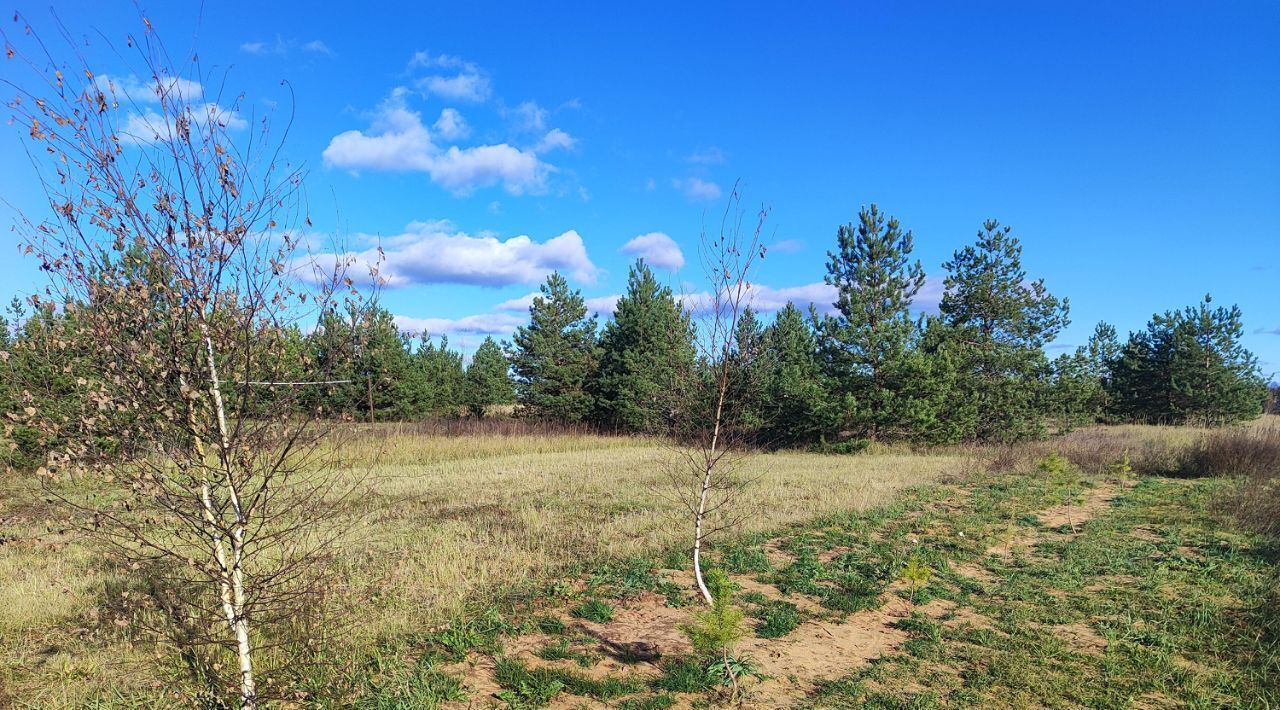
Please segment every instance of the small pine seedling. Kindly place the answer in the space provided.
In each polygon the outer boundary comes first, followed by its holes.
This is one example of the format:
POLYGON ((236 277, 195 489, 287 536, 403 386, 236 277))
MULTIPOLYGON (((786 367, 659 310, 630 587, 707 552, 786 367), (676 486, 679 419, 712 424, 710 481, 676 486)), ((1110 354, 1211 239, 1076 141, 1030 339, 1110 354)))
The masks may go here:
POLYGON ((913 554, 901 574, 901 579, 905 580, 909 586, 911 601, 914 605, 917 591, 928 584, 931 577, 931 570, 929 566, 923 563, 918 555, 913 554))

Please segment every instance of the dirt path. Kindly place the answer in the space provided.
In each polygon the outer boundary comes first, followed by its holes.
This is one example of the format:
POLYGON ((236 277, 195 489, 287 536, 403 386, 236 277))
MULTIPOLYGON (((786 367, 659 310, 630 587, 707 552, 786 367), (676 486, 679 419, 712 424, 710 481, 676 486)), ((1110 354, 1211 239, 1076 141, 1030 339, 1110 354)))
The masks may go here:
MULTIPOLYGON (((788 708, 803 700, 819 681, 841 678, 875 660, 898 651, 911 636, 900 623, 915 612, 942 623, 992 629, 991 619, 941 598, 918 606, 902 597, 902 583, 895 583, 880 595, 877 607, 839 617, 816 599, 802 594, 784 594, 774 585, 749 575, 732 575, 741 592, 793 603, 806 619, 782 638, 760 638, 751 633, 738 645, 738 654, 751 659, 765 679, 748 684, 743 708, 788 708)), ((661 660, 693 651, 680 625, 689 622, 691 608, 671 608, 663 596, 648 592, 616 605, 613 619, 605 624, 564 617, 566 629, 562 635, 531 634, 503 640, 504 654, 531 669, 557 669, 590 679, 652 680, 662 675, 661 660), (576 648, 598 659, 586 664, 568 660, 546 660, 539 655, 543 649, 563 638, 572 638, 576 648)), ((1105 512, 1124 487, 1120 484, 1102 483, 1085 491, 1074 504, 1065 503, 1033 513, 1040 525, 1021 530, 986 550, 989 555, 1008 556, 1021 549, 1031 550, 1045 541, 1076 535, 1083 524, 1105 512)), ((445 705, 450 708, 500 707, 502 703, 494 696, 501 690, 495 678, 494 659, 477 655, 456 668, 464 673, 470 700, 445 705)), ((1055 634, 1088 653, 1102 653, 1106 642, 1086 626, 1075 624, 1053 628, 1055 634)), ((958 488, 928 507, 935 514, 958 513, 969 501, 969 491, 958 488)), ((563 692, 548 706, 554 708, 601 708, 617 705, 563 692)), ((976 561, 955 565, 953 569, 989 586, 1000 582, 976 561)), ((764 545, 773 568, 783 568, 793 560, 774 540, 764 545)), ((692 578, 686 573, 666 573, 666 579, 692 590, 692 578)), ((824 559, 831 560, 850 550, 838 547, 822 551, 824 559)), ((677 707, 687 707, 700 696, 677 696, 677 707)))

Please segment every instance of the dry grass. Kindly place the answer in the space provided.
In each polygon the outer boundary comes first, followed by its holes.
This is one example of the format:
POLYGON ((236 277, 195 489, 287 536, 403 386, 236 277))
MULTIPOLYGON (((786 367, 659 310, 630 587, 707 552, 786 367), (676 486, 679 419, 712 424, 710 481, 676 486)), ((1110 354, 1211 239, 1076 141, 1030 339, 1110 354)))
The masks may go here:
MULTIPOLYGON (((651 553, 683 544, 687 534, 677 507, 663 496, 664 468, 671 457, 668 451, 643 441, 624 446, 467 459, 427 465, 385 464, 374 471, 354 538, 360 542, 343 556, 355 582, 345 595, 370 601, 362 634, 394 633, 443 621, 496 586, 544 580, 556 569, 587 560, 651 553)), ((813 454, 776 453, 747 460, 745 474, 757 477, 744 504, 763 508, 740 526, 741 533, 773 529, 835 511, 859 510, 888 501, 896 491, 959 471, 964 459, 953 455, 832 457, 813 454)))
MULTIPOLYGON (((353 469, 361 488, 335 511, 334 524, 350 527, 337 559, 344 582, 329 597, 337 607, 359 610, 354 642, 359 644, 435 626, 506 588, 553 580, 558 570, 593 560, 656 552, 682 544, 688 533, 675 505, 663 498, 663 473, 672 452, 643 439, 535 432, 510 435, 491 432, 465 436, 423 436, 407 428, 362 426, 342 437, 342 459, 377 463, 353 469)), ((33 698, 36 706, 73 705, 103 688, 143 688, 164 680, 163 672, 145 660, 145 647, 129 647, 122 631, 94 617, 104 604, 104 589, 121 578, 87 543, 49 528, 54 514, 29 478, 9 477, 0 486, 0 628, 0 707, 7 697, 33 698)), ((961 472, 967 458, 955 453, 929 454, 889 453, 844 457, 775 452, 746 460, 744 473, 756 478, 746 502, 761 509, 741 526, 741 532, 775 529, 832 512, 858 510, 888 502, 898 490, 961 472)))
MULTIPOLYGON (((329 597, 337 608, 358 610, 352 642, 358 647, 437 626, 471 607, 489 602, 504 589, 557 580, 567 568, 608 558, 653 554, 683 545, 688 532, 676 506, 661 494, 672 452, 645 439, 550 431, 489 429, 441 434, 431 427, 354 425, 340 436, 341 458, 364 463, 350 471, 360 489, 333 512, 333 524, 350 528, 335 559, 342 582, 329 597)), ((146 645, 130 643, 129 633, 97 615, 106 605, 105 591, 129 580, 85 542, 59 529, 55 515, 29 477, 0 478, 0 707, 22 700, 32 707, 76 706, 104 691, 145 690, 172 681, 146 645)), ((925 451, 884 447, 854 456, 775 452, 747 459, 745 474, 756 478, 746 503, 758 509, 739 529, 744 533, 778 529, 837 511, 854 511, 884 504, 906 487, 958 476, 978 465, 1025 470, 1050 451, 1062 453, 1087 472, 1097 472, 1128 455, 1136 473, 1183 471, 1189 454, 1212 442, 1243 436, 1276 442, 1276 416, 1233 433, 1146 426, 1090 428, 1051 440, 1003 450, 960 448, 925 451)), ((1245 503, 1259 505, 1276 499, 1275 474, 1250 478, 1245 503)), ((1256 512, 1258 520, 1276 520, 1274 506, 1256 512)))

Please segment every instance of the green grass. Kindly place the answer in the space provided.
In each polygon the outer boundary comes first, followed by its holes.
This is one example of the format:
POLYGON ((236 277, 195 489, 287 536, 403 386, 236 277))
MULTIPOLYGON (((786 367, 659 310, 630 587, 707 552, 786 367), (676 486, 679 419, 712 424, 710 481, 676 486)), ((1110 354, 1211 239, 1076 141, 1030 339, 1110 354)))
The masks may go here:
MULTIPOLYGON (((811 702, 814 707, 1050 706, 1119 708, 1133 705, 1211 707, 1275 707, 1280 701, 1280 625, 1268 599, 1275 577, 1276 550, 1262 540, 1233 530, 1215 515, 1213 503, 1232 483, 1227 480, 1146 478, 1099 516, 1081 526, 1079 535, 1048 535, 1032 549, 1007 556, 957 553, 952 559, 979 565, 993 581, 983 582, 950 571, 934 587, 957 608, 939 620, 916 614, 898 623, 911 637, 900 651, 847 677, 823 684, 811 702), (986 619, 982 624, 954 622, 958 618, 986 619)), ((972 505, 934 522, 940 527, 999 530, 1003 521, 1021 521, 1016 501, 1052 502, 1069 483, 1052 477, 999 477, 973 487, 972 505)))
POLYGON ((584 601, 575 607, 572 611, 573 616, 598 623, 606 623, 612 620, 613 616, 613 607, 608 603, 600 599, 592 598, 584 601))

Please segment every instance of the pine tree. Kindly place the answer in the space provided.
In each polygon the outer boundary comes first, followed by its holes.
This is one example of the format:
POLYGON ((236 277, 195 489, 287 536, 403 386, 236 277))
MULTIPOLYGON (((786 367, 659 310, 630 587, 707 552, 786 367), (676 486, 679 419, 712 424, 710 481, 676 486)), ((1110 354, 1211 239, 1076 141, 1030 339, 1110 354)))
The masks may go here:
POLYGON ((516 399, 523 414, 534 418, 573 423, 585 420, 592 412, 594 401, 587 387, 597 367, 596 319, 588 316, 585 302, 579 290, 570 290, 567 280, 557 272, 551 274, 530 307, 530 324, 518 329, 507 352, 515 375, 516 399))
POLYGON ((1049 294, 1042 279, 1029 282, 1021 263, 1021 245, 1008 226, 1002 228, 996 220, 986 221, 976 243, 954 253, 953 258, 943 265, 948 273, 940 309, 942 317, 960 343, 961 371, 957 383, 957 396, 972 409, 974 418, 967 438, 1007 441, 1038 435, 1044 426, 1039 405, 1046 396, 1047 375, 1051 370, 1042 348, 1068 324, 1068 303, 1049 294))
POLYGON ((756 313, 748 306, 743 311, 737 325, 737 331, 733 339, 733 351, 730 355, 732 372, 728 379, 730 387, 727 397, 734 405, 730 425, 741 431, 758 431, 763 424, 764 384, 771 370, 774 354, 766 337, 767 331, 756 313))
POLYGON ((776 316, 775 321, 764 334, 768 356, 762 363, 757 387, 760 391, 761 439, 766 446, 793 447, 814 443, 832 428, 832 413, 824 387, 813 329, 796 306, 789 302, 776 316))
POLYGON ((433 343, 428 333, 423 333, 417 349, 413 354, 411 367, 413 388, 411 395, 416 411, 433 416, 456 415, 463 398, 464 372, 462 353, 450 349, 448 337, 441 337, 439 345, 433 343))
POLYGON ((840 314, 825 321, 828 373, 844 406, 844 424, 860 439, 903 438, 926 427, 931 413, 912 395, 912 379, 920 374, 911 352, 917 329, 909 311, 912 301, 926 282, 921 262, 910 260, 914 240, 910 231, 903 231, 895 217, 887 217, 874 205, 860 210, 858 224, 840 225, 837 235, 838 251, 830 253, 825 282, 839 289, 835 305, 840 314))
POLYGON ((1196 306, 1153 316, 1145 331, 1132 333, 1116 364, 1111 390, 1117 409, 1123 416, 1136 421, 1217 425, 1255 418, 1261 414, 1266 400, 1266 382, 1259 369, 1256 357, 1240 343, 1243 334, 1242 315, 1238 306, 1213 308, 1211 296, 1196 306))
POLYGON ((491 337, 487 337, 476 351, 469 366, 466 370, 464 393, 465 404, 470 412, 477 417, 483 417, 490 406, 511 403, 514 399, 514 391, 509 372, 510 367, 503 350, 491 337))
POLYGON ((658 433, 665 430, 680 407, 694 369, 695 352, 691 322, 669 287, 660 285, 650 268, 641 259, 630 270, 627 292, 618 302, 614 317, 606 326, 601 338, 601 360, 595 387, 599 415, 602 421, 620 429, 646 433, 658 433))

